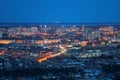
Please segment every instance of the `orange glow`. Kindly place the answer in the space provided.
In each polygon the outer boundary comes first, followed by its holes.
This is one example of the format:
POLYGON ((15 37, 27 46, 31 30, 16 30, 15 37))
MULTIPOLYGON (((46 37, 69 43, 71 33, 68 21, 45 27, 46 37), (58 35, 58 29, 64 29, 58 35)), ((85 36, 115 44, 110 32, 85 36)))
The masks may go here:
POLYGON ((80 34, 79 35, 83 33, 81 32, 76 32, 76 34, 80 34))
POLYGON ((56 43, 60 42, 60 39, 55 39, 51 40, 38 40, 34 43, 39 44, 47 43, 46 44, 56 43))
POLYGON ((95 42, 94 44, 93 42, 92 46, 96 46, 95 42))
POLYGON ((39 62, 46 61, 48 58, 46 56, 45 58, 39 59, 38 63, 39 62))
POLYGON ((82 44, 82 46, 86 46, 87 44, 87 42, 83 41, 82 44))
POLYGON ((15 40, 16 43, 23 43, 25 41, 21 40, 15 40))
POLYGON ((43 40, 38 40, 34 43, 37 44, 43 44, 44 43, 43 40))
POLYGON ((12 42, 9 40, 0 40, 0 44, 10 44, 12 42))

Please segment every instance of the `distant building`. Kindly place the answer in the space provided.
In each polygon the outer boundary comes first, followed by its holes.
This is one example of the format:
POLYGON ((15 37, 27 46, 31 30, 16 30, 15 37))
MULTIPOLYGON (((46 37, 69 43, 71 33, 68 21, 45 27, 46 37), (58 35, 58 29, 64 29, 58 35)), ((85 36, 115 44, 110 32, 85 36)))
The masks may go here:
POLYGON ((85 25, 82 25, 82 27, 81 31, 85 31, 85 25))
POLYGON ((36 27, 31 27, 31 32, 33 32, 34 33, 38 31, 38 28, 36 27))
POLYGON ((108 27, 108 30, 111 32, 115 31, 114 30, 114 28, 115 27, 112 26, 108 27))
POLYGON ((90 40, 95 38, 95 32, 92 32, 88 34, 88 39, 90 40))
POLYGON ((22 32, 27 32, 27 28, 22 28, 22 32))
POLYGON ((8 38, 8 33, 2 33, 2 38, 8 38))
POLYGON ((8 38, 8 33, 0 33, 0 38, 8 38))
POLYGON ((100 41, 101 34, 100 36, 100 31, 92 31, 94 32, 89 33, 87 37, 88 37, 89 40, 94 39, 99 39, 100 41))
POLYGON ((0 38, 2 38, 2 33, 0 33, 0 38))
POLYGON ((111 39, 111 42, 120 42, 120 38, 115 38, 117 39, 111 39))

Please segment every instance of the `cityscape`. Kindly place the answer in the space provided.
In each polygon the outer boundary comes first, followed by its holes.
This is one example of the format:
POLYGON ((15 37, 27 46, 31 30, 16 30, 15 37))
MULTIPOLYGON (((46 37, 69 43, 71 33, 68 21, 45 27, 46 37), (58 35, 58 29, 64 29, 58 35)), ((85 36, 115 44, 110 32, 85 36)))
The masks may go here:
POLYGON ((0 27, 0 80, 119 80, 120 78, 120 25, 118 24, 70 24, 54 23, 52 24, 1 24, 0 27))
POLYGON ((120 80, 120 0, 0 0, 0 80, 120 80))

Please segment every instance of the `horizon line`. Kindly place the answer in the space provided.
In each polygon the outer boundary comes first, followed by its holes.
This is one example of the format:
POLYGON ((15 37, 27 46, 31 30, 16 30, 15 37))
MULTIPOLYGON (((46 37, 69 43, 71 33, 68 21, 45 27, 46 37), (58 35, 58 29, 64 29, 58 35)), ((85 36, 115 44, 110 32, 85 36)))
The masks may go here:
POLYGON ((63 24, 61 23, 66 24, 120 24, 120 22, 0 22, 0 24, 63 24))

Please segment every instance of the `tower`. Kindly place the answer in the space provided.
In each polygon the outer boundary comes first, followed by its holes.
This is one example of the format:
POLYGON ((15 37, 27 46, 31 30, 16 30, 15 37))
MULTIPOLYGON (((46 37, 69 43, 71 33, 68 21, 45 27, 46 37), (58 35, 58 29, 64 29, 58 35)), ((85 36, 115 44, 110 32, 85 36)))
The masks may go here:
POLYGON ((47 29, 47 25, 44 25, 44 30, 46 33, 47 29))
POLYGON ((85 31, 85 25, 82 25, 82 27, 81 31, 85 31))

